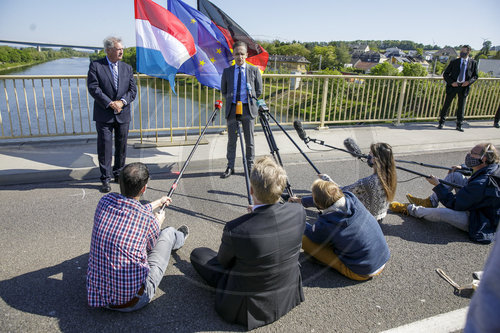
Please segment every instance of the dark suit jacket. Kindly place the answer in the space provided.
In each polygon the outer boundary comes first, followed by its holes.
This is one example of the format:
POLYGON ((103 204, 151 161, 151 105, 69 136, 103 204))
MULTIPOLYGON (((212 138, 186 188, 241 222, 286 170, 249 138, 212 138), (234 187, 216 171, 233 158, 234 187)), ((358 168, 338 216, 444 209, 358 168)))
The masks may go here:
POLYGON ((215 304, 216 310, 223 318, 229 322, 246 325, 249 330, 275 321, 304 300, 298 260, 305 223, 306 214, 301 204, 284 203, 258 207, 254 212, 247 214, 228 223, 225 227, 217 259, 230 272, 220 279, 217 287, 215 304))
MULTIPOLYGON (((252 90, 248 94, 248 100, 249 108, 251 115, 255 118, 258 114, 258 110, 257 103, 256 99, 258 99, 262 93, 262 77, 259 69, 256 67, 247 63, 246 64, 246 77, 247 83, 250 83, 252 90)), ((224 69, 221 80, 221 91, 225 99, 226 103, 226 113, 225 117, 228 118, 230 114, 233 96, 235 92, 233 87, 234 83, 234 77, 235 65, 224 69)), ((248 87, 241 87, 242 89, 246 89, 248 87)))
MULTIPOLYGON (((460 72, 461 58, 458 58, 451 61, 443 73, 443 77, 447 84, 447 88, 450 88, 452 83, 456 82, 459 76, 460 72)), ((477 62, 474 59, 470 58, 469 59, 465 75, 465 81, 469 81, 469 86, 464 88, 468 91, 470 85, 477 80, 478 76, 477 62)))
POLYGON ((89 93, 94 99, 93 121, 109 123, 116 121, 120 123, 130 122, 131 118, 130 105, 135 98, 137 90, 133 75, 133 70, 131 66, 121 61, 118 62, 118 90, 114 89, 113 77, 106 58, 104 58, 91 62, 89 67, 87 83, 89 93), (107 106, 112 101, 120 100, 124 99, 127 103, 120 114, 115 115, 113 109, 107 106))

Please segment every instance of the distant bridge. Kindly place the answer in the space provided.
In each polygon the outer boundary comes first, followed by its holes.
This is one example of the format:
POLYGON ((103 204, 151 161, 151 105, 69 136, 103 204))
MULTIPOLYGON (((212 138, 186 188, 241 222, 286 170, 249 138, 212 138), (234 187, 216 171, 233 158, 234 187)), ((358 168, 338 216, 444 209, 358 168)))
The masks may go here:
POLYGON ((38 42, 16 41, 6 40, 0 40, 0 43, 7 44, 25 45, 29 46, 33 46, 37 47, 38 51, 41 51, 42 46, 43 47, 60 47, 60 48, 64 47, 81 49, 92 50, 97 52, 103 49, 103 47, 102 46, 98 47, 92 46, 72 45, 66 44, 44 43, 38 42))

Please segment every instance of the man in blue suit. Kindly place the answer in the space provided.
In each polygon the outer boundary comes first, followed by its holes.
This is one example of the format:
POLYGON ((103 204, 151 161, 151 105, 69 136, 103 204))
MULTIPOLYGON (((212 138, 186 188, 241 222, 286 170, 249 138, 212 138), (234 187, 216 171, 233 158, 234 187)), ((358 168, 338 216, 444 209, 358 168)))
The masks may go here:
POLYGON ((262 77, 259 69, 245 62, 247 55, 247 46, 244 42, 238 41, 233 46, 233 54, 235 61, 235 65, 224 69, 221 80, 221 91, 226 101, 226 112, 225 116, 227 121, 228 135, 227 154, 226 156, 228 161, 226 170, 221 174, 221 178, 226 178, 233 174, 236 154, 238 121, 242 122, 243 131, 245 142, 246 158, 249 172, 252 167, 255 155, 254 142, 254 119, 258 115, 257 98, 262 94, 262 77), (236 117, 236 106, 239 101, 242 105, 242 114, 239 120, 236 117))
POLYGON ((131 116, 130 105, 135 98, 137 89, 133 76, 133 70, 131 66, 121 61, 123 54, 123 47, 120 39, 115 37, 109 37, 104 40, 104 47, 107 57, 91 62, 89 67, 87 83, 89 93, 94 99, 93 119, 96 123, 97 139, 97 151, 102 185, 101 192, 106 193, 111 191, 110 183, 112 175, 117 183, 121 169, 125 166, 128 133, 131 116), (111 168, 112 152, 112 142, 113 130, 115 134, 115 159, 113 168, 111 168))

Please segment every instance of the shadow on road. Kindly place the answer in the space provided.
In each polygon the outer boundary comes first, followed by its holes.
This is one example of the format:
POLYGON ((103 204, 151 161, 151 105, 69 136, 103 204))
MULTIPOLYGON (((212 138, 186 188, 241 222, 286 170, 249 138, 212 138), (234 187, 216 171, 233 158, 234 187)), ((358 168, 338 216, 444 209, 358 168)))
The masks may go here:
POLYGON ((410 216, 406 216, 397 214, 402 219, 402 223, 397 225, 387 224, 381 223, 380 226, 385 236, 394 236, 408 241, 429 244, 439 244, 443 245, 453 242, 470 242, 466 233, 445 223, 432 222, 420 219, 410 216))
POLYGON ((0 282, 0 296, 7 305, 20 311, 41 316, 56 318, 61 332, 129 332, 133 331, 160 332, 180 331, 185 332, 212 331, 239 331, 241 327, 228 324, 218 317, 213 308, 213 298, 208 291, 198 288, 194 282, 197 278, 196 273, 188 261, 182 259, 175 253, 171 263, 182 271, 186 275, 166 275, 161 282, 156 298, 146 307, 136 312, 126 314, 103 309, 94 309, 87 306, 86 281, 86 273, 88 258, 88 253, 53 266, 31 272, 0 282))

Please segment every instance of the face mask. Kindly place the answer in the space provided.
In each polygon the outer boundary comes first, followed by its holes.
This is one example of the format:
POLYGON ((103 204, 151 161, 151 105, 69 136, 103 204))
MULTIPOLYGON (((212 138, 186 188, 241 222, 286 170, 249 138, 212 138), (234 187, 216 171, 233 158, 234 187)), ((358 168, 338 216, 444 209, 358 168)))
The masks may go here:
POLYGON ((465 52, 460 52, 460 57, 462 58, 466 58, 468 54, 465 52))
POLYGON ((482 159, 472 157, 470 153, 468 153, 465 158, 465 165, 470 168, 475 167, 483 163, 482 160, 482 159))
POLYGON ((373 167, 374 166, 373 157, 370 155, 368 155, 367 159, 367 163, 369 167, 373 167))

